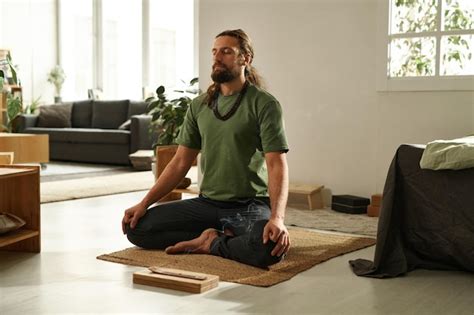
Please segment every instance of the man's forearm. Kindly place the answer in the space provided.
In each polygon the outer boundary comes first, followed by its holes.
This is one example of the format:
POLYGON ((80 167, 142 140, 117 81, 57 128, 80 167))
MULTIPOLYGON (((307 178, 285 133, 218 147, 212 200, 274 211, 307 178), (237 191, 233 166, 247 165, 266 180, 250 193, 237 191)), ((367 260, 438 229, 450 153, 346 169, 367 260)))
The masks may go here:
POLYGON ((269 181, 268 185, 269 187, 269 193, 271 205, 271 212, 272 210, 271 218, 278 218, 284 220, 287 201, 288 195, 288 168, 285 156, 278 156, 267 161, 267 165, 269 181))
POLYGON ((176 159, 173 159, 166 167, 163 172, 150 190, 141 202, 144 207, 147 208, 154 203, 158 201, 169 193, 175 188, 188 172, 189 168, 180 164, 176 159))
POLYGON ((179 145, 176 154, 160 175, 154 185, 140 203, 141 203, 144 208, 147 208, 154 203, 158 201, 165 196, 175 188, 188 172, 192 164, 199 152, 199 150, 189 148, 179 145))

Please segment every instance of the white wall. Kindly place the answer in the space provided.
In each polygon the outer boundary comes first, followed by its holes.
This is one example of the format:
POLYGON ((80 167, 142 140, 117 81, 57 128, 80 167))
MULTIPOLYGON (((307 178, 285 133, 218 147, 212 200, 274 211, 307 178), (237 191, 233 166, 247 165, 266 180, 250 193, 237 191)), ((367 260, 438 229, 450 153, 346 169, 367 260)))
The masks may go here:
POLYGON ((47 82, 47 74, 54 66, 56 62, 56 42, 55 0, 0 0, 0 48, 7 48, 11 50, 13 62, 19 65, 19 76, 22 82, 24 103, 27 105, 33 100, 41 96, 42 103, 53 103, 54 89, 52 85, 47 82))
POLYGON ((243 28, 253 39, 256 54, 254 64, 266 79, 269 91, 279 99, 283 107, 290 150, 288 157, 290 169, 290 181, 323 184, 337 194, 345 193, 366 196, 382 191, 387 170, 396 149, 401 143, 425 143, 434 139, 459 137, 471 133, 474 127, 473 92, 376 92, 376 0, 226 0, 200 0, 199 43, 199 64, 201 85, 204 90, 210 81, 211 56, 210 52, 214 36, 224 29, 243 28))

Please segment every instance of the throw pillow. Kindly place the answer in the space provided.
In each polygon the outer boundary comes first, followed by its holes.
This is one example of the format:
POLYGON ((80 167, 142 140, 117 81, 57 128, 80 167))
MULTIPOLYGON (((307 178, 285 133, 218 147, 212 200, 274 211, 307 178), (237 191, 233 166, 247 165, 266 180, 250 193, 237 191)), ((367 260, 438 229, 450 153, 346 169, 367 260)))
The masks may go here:
POLYGON ((40 108, 40 114, 39 112, 37 127, 60 128, 66 128, 71 127, 71 120, 72 104, 62 104, 58 105, 54 105, 42 106, 40 108))
POLYGON ((128 120, 121 124, 118 128, 120 130, 130 130, 131 123, 131 119, 128 119, 128 120))
POLYGON ((26 224, 26 222, 22 219, 10 213, 6 213, 2 212, 1 214, 0 212, 0 234, 3 234, 20 228, 26 224))
POLYGON ((420 166, 422 169, 441 170, 446 169, 457 170, 474 167, 474 136, 471 136, 462 138, 450 140, 438 140, 428 143, 420 161, 420 166))

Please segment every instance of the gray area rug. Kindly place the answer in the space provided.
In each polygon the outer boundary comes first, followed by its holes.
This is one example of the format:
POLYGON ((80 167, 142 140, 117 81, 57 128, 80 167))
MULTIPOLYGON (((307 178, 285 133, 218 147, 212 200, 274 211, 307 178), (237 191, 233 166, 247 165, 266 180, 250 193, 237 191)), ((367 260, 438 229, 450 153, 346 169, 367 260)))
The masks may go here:
POLYGON ((329 209, 304 210, 288 207, 286 212, 285 223, 288 226, 294 226, 346 233, 376 237, 377 233, 378 217, 370 217, 365 214, 350 214, 342 213, 329 209))
POLYGON ((58 161, 51 161, 45 165, 45 167, 41 169, 40 176, 40 182, 49 182, 91 177, 107 176, 108 175, 121 174, 134 171, 131 166, 123 166, 99 164, 58 161))

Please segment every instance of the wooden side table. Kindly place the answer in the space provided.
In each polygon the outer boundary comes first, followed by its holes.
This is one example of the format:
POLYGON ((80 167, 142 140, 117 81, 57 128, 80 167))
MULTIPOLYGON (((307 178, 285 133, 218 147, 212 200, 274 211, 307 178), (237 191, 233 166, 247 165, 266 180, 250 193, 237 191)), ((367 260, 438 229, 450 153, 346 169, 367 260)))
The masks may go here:
POLYGON ((45 134, 38 134, 4 133, 0 133, 0 152, 14 152, 15 163, 19 164, 24 163, 45 163, 49 162, 49 136, 45 134))
POLYGON ((27 223, 22 228, 4 234, 0 234, 0 250, 34 252, 38 253, 41 249, 40 236, 40 193, 39 166, 21 166, 9 165, 11 166, 0 165, 0 212, 6 212, 11 213, 23 219, 27 223))

